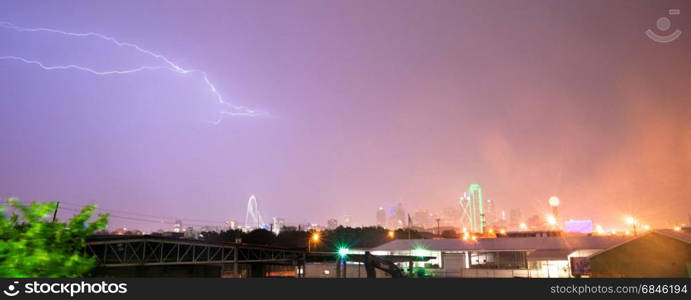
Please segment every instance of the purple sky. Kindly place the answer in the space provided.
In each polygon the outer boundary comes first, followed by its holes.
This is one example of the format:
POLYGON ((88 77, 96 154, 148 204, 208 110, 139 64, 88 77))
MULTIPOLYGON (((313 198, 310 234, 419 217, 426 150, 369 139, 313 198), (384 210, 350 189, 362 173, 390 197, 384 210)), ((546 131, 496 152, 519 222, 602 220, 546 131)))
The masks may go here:
MULTIPOLYGON (((159 70, 123 75, 98 76, 75 70, 47 70, 17 61, 0 60, 0 196, 15 195, 26 201, 63 201, 76 204, 96 203, 106 209, 201 220, 244 220, 247 198, 255 193, 264 218, 280 215, 290 223, 315 222, 351 214, 356 225, 374 223, 376 207, 402 203, 408 210, 427 209, 434 211, 454 204, 471 182, 478 182, 501 209, 521 208, 524 216, 544 213, 550 195, 560 196, 565 218, 590 218, 603 225, 620 226, 628 212, 655 226, 687 221, 691 203, 691 1, 307 1, 85 1, 53 2, 7 1, 0 2, 0 20, 25 27, 47 27, 73 32, 97 32, 159 52, 185 68, 205 70, 226 101, 270 113, 265 117, 226 117, 218 126, 203 122, 218 118, 219 107, 201 77, 159 70), (643 33, 671 8, 681 8, 681 15, 671 17, 673 29, 683 30, 681 37, 669 44, 655 43, 643 33)), ((18 32, 0 27, 0 56, 15 55, 55 65, 77 64, 100 70, 130 68, 157 62, 149 57, 95 38, 75 38, 46 33, 18 32)), ((112 217, 110 225, 151 230, 160 225, 112 217)))

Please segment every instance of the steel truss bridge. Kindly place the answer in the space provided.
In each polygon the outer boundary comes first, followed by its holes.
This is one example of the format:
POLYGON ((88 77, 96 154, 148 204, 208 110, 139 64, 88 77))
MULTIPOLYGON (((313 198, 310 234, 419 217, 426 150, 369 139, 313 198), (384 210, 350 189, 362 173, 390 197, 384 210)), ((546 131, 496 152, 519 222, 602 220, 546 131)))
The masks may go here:
POLYGON ((234 274, 238 274, 238 264, 267 264, 303 266, 307 254, 302 250, 229 243, 213 243, 201 241, 155 236, 96 236, 88 239, 84 250, 86 254, 95 257, 98 266, 105 267, 150 266, 175 265, 219 265, 232 264, 234 274))

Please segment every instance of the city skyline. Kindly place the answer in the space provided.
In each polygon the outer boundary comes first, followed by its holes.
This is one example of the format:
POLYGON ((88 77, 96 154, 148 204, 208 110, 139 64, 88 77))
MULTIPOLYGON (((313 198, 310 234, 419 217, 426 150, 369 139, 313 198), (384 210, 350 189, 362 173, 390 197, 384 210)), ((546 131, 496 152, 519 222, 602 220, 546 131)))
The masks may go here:
POLYGON ((25 201, 60 201, 66 205, 59 215, 67 218, 78 205, 94 203, 113 212, 110 228, 127 227, 151 230, 166 226, 135 220, 161 218, 222 222, 246 219, 247 199, 254 194, 265 222, 293 224, 349 218, 352 225, 376 224, 376 210, 402 204, 411 215, 420 210, 439 213, 447 207, 455 207, 470 184, 479 183, 486 195, 507 213, 519 208, 523 219, 551 212, 547 199, 556 195, 561 201, 559 213, 563 218, 588 219, 607 227, 625 226, 625 216, 633 215, 658 228, 688 221, 691 188, 691 93, 686 86, 691 80, 689 2, 644 3, 639 10, 626 10, 626 1, 563 3, 537 0, 533 3, 493 2, 352 1, 328 4, 317 1, 295 1, 290 3, 208 2, 202 11, 195 2, 168 3, 164 10, 155 2, 99 3, 75 1, 68 4, 9 1, 0 4, 0 57, 1 112, 0 196, 16 196, 25 201), (670 24, 684 33, 672 43, 657 43, 644 34, 672 7, 681 11, 670 24), (113 70, 134 70, 143 65, 162 67, 129 74, 103 74, 113 70), (46 66, 86 65, 92 72, 77 68, 47 68, 46 66), (128 42, 161 56, 121 45, 128 42), (97 33, 101 35, 80 36, 63 33, 97 33))

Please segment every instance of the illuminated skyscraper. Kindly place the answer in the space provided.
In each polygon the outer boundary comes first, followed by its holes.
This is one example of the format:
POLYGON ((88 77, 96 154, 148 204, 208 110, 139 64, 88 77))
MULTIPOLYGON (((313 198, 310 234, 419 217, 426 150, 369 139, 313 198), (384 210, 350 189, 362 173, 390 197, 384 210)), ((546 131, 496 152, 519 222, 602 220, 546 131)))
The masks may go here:
POLYGON ((479 184, 474 183, 469 186, 467 196, 469 197, 467 210, 469 221, 470 226, 469 231, 479 233, 484 233, 484 229, 486 225, 485 217, 485 213, 483 207, 482 189, 479 184))
POLYGON ((228 226, 228 229, 233 230, 237 229, 239 228, 239 224, 238 221, 232 220, 231 220, 227 222, 228 226))
POLYGON ((173 232, 178 233, 179 233, 183 232, 182 225, 182 221, 177 219, 173 227, 173 232))
POLYGON ((403 228, 407 226, 407 217, 406 212, 403 207, 402 203, 398 203, 394 210, 394 215, 393 217, 394 221, 393 228, 403 228))
POLYGON ((274 232, 277 236, 281 232, 285 225, 285 219, 276 217, 274 217, 273 220, 271 228, 273 233, 274 232))
POLYGON ((498 222, 498 216, 496 210, 496 204, 493 200, 487 199, 485 201, 483 206, 485 215, 485 220, 486 224, 490 224, 490 226, 494 226, 494 224, 498 222))

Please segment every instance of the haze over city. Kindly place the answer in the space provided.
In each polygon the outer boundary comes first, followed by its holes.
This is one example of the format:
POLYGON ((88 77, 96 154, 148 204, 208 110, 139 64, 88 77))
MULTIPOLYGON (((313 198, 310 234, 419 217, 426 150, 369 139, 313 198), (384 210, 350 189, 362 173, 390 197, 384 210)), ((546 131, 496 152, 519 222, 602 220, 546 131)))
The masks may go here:
POLYGON ((263 216, 285 218, 287 223, 326 223, 326 219, 352 216, 353 225, 374 225, 376 209, 401 203, 411 214, 417 210, 439 211, 458 205, 459 198, 472 182, 481 184, 486 198, 495 201, 500 210, 520 209, 524 217, 545 214, 549 196, 560 197, 562 218, 589 219, 608 227, 624 227, 624 217, 631 214, 653 226, 666 227, 689 221, 691 186, 691 59, 691 4, 687 1, 645 2, 635 10, 622 9, 628 1, 599 1, 515 3, 511 1, 349 1, 345 2, 299 1, 268 3, 253 1, 168 2, 164 8, 152 1, 41 3, 40 7, 29 1, 3 1, 0 6, 0 56, 22 59, 0 59, 0 140, 0 196, 17 196, 24 201, 65 201, 60 217, 71 216, 70 206, 94 203, 112 213, 111 228, 128 226, 144 230, 170 229, 172 225, 139 221, 126 212, 157 216, 162 220, 189 219, 201 224, 230 220, 244 221, 248 197, 255 194, 263 216), (25 28, 50 28, 66 33, 96 33, 148 49, 193 72, 161 69, 106 75, 72 68, 48 70, 44 67, 76 65, 100 72, 166 64, 162 59, 96 36, 79 36, 25 28), (682 12, 670 20, 685 36, 671 43, 655 43, 644 34, 672 6, 682 12))

